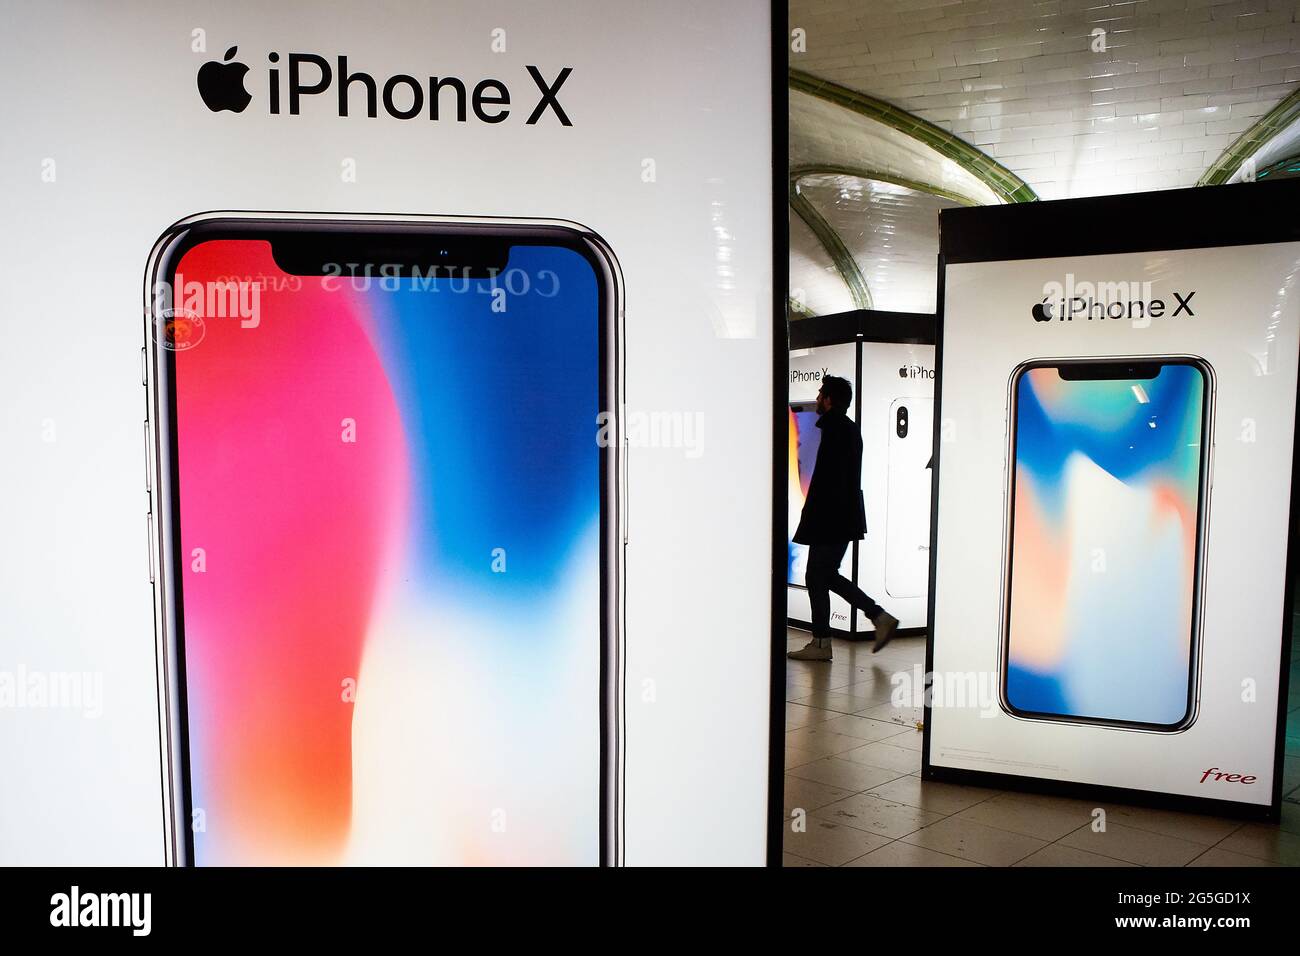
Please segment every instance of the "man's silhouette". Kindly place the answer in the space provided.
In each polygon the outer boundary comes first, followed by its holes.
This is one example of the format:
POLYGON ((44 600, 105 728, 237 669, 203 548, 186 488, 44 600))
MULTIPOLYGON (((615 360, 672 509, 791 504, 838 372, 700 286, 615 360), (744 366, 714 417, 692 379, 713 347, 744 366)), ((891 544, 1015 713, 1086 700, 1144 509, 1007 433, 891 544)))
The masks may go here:
POLYGON ((816 408, 821 436, 809 489, 793 541, 810 546, 806 567, 806 585, 809 593, 813 638, 804 648, 787 654, 795 660, 828 661, 832 658, 830 619, 830 591, 839 595, 872 620, 875 626, 874 654, 889 642, 899 622, 838 571, 851 541, 863 538, 866 532, 865 510, 861 489, 862 441, 858 425, 845 414, 852 400, 852 386, 846 379, 825 375, 817 397, 816 408))

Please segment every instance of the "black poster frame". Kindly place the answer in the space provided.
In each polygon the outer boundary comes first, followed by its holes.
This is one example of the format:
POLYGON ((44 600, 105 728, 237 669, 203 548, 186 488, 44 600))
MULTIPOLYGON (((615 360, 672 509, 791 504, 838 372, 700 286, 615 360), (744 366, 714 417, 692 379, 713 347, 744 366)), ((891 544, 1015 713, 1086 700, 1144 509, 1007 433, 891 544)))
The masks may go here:
POLYGON ((770 5, 771 187, 772 258, 771 343, 771 474, 771 575, 769 581, 769 673, 768 768, 765 823, 765 861, 768 866, 782 866, 784 786, 785 679, 785 574, 776 571, 783 566, 784 532, 786 513, 782 444, 787 426, 785 418, 790 341, 786 318, 789 294, 789 192, 788 55, 790 39, 787 4, 773 0, 770 5))

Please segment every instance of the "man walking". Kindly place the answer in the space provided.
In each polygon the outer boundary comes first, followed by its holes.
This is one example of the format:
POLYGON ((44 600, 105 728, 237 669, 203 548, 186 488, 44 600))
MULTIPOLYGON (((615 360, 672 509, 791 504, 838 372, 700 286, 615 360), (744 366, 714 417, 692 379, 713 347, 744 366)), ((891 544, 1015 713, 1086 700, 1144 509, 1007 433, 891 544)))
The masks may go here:
POLYGON ((813 639, 802 649, 787 653, 790 659, 829 662, 832 658, 830 619, 830 592, 838 594, 875 623, 873 653, 882 649, 891 639, 899 621, 838 571, 850 542, 863 538, 866 532, 865 510, 860 483, 863 447, 860 429, 846 414, 852 399, 852 384, 844 378, 825 376, 815 402, 821 436, 812 476, 794 542, 810 546, 805 573, 811 609, 813 639))

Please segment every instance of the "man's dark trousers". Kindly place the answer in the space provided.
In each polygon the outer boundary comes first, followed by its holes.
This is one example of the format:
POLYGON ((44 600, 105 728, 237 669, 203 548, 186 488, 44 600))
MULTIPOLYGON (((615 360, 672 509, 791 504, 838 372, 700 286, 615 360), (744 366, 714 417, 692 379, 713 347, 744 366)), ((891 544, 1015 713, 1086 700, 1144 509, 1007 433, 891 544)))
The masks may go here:
POLYGON ((883 609, 851 581, 838 572, 849 544, 847 540, 837 544, 810 544, 804 579, 809 592, 812 632, 816 638, 830 638, 832 634, 830 627, 830 593, 834 592, 873 620, 883 609))

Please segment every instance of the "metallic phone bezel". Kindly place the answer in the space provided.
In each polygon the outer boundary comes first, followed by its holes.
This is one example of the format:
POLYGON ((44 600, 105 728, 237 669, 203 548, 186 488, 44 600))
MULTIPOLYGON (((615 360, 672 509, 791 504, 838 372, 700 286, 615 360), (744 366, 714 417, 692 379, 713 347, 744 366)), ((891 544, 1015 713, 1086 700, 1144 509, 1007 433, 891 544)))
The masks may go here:
POLYGON ((1194 724, 1199 714, 1200 700, 1203 613, 1214 451, 1216 382, 1213 367, 1204 358, 1190 354, 1159 354, 1155 355, 1087 356, 1030 359, 1020 363, 1012 371, 1008 383, 1003 452, 1003 505, 998 656, 998 702, 1001 710, 1013 719, 1086 726, 1097 726, 1120 730, 1166 734, 1183 732, 1194 724), (1031 369, 1067 365, 1102 364, 1121 364, 1126 362, 1192 365, 1204 376, 1201 464, 1198 487, 1197 536, 1189 658, 1189 686, 1187 711, 1182 719, 1172 724, 1164 725, 1072 715, 1055 715, 1020 710, 1010 703, 1007 694, 1009 656, 1012 547, 1015 478, 1014 473, 1016 426, 1016 388, 1022 376, 1031 369))
POLYGON ((584 244, 599 269, 605 301, 602 316, 607 342, 603 363, 610 439, 602 476, 609 493, 602 504, 605 563, 602 592, 604 637, 601 696, 602 700, 601 865, 624 864, 626 706, 625 550, 627 539, 627 450, 624 430, 625 380, 624 282, 620 265, 608 244, 596 232, 578 223, 560 219, 393 214, 238 211, 205 211, 179 220, 162 233, 149 253, 144 276, 144 383, 146 390, 146 483, 150 490, 149 515, 150 570, 153 589, 164 833, 164 860, 167 865, 192 865, 183 827, 190 826, 187 808, 188 740, 181 740, 183 689, 179 686, 180 654, 175 617, 176 603, 172 567, 172 481, 170 470, 171 427, 169 401, 160 371, 165 365, 154 330, 159 313, 171 307, 169 286, 158 286, 159 272, 170 265, 170 253, 191 231, 225 225, 252 232, 259 224, 423 227, 442 233, 561 233, 584 244))

